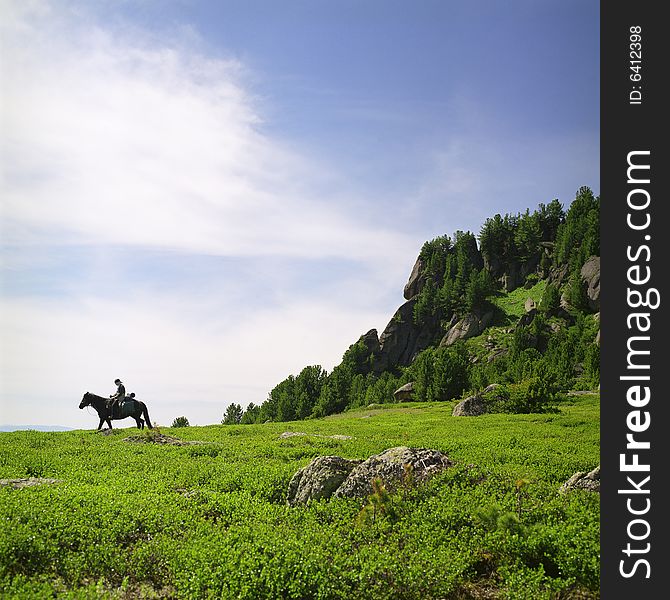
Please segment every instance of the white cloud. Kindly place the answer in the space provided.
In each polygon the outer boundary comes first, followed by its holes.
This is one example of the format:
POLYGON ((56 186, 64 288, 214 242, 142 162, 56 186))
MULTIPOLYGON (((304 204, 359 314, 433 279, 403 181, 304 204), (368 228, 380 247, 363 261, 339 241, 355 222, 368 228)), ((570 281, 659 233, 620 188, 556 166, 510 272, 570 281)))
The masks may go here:
POLYGON ((164 424, 183 413, 195 424, 217 422, 227 402, 262 402, 274 384, 310 363, 332 368, 350 343, 372 326, 384 327, 401 292, 417 244, 404 234, 378 228, 345 211, 334 189, 340 176, 305 156, 298 155, 263 131, 262 109, 246 84, 243 64, 207 56, 193 48, 191 36, 166 44, 137 31, 103 28, 75 11, 55 10, 46 2, 4 3, 3 8, 0 160, 2 172, 0 225, 5 242, 0 328, 0 421, 92 427, 98 422, 75 408, 83 392, 110 393, 113 379, 120 376, 148 402, 153 418, 164 424), (168 250, 176 255, 238 257, 257 269, 274 293, 240 302, 251 287, 246 281, 225 282, 234 292, 213 286, 220 296, 203 298, 166 274, 163 290, 145 286, 140 280, 126 281, 133 258, 119 259, 118 247, 135 251, 139 262, 147 249, 168 250), (348 271, 317 291, 299 277, 305 260, 347 263, 348 271), (56 284, 56 296, 26 288, 14 289, 10 272, 38 286, 45 271, 56 284), (69 249, 85 249, 89 261, 83 273, 62 263, 69 249), (128 291, 104 285, 109 282, 132 286, 128 291), (276 264, 287 271, 271 271, 276 264))
POLYGON ((379 257, 407 242, 399 235, 362 224, 337 210, 337 194, 324 187, 330 176, 318 163, 297 155, 263 133, 260 112, 254 97, 244 86, 243 67, 236 61, 208 58, 184 44, 159 45, 135 31, 132 37, 52 16, 41 18, 33 14, 5 25, 4 37, 2 153, 4 165, 3 216, 10 233, 16 224, 68 232, 79 241, 165 247, 194 252, 234 255, 343 256, 348 258, 379 257))

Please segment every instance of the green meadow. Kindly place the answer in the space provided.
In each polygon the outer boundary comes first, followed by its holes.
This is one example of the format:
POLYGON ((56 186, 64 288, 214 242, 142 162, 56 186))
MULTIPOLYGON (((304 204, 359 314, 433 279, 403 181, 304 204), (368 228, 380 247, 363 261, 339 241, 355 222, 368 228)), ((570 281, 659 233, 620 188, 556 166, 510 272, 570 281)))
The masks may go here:
POLYGON ((50 433, 27 431, 0 434, 0 478, 54 478, 57 482, 24 488, 0 487, 0 593, 3 598, 246 598, 340 599, 599 598, 599 495, 585 490, 559 494, 559 486, 577 471, 589 471, 599 463, 599 395, 570 396, 555 412, 536 414, 497 414, 474 417, 451 417, 454 402, 393 404, 297 422, 159 429, 162 434, 197 444, 182 445, 156 444, 148 430, 115 429, 111 435, 82 431, 50 433), (456 465, 423 485, 405 488, 389 498, 392 508, 369 519, 368 500, 330 499, 291 509, 286 504, 286 489, 293 474, 316 456, 329 455, 363 459, 394 446, 431 448, 446 452, 456 465), (130 436, 141 436, 143 444, 124 441, 130 436), (286 430, 308 434, 280 438, 286 430))

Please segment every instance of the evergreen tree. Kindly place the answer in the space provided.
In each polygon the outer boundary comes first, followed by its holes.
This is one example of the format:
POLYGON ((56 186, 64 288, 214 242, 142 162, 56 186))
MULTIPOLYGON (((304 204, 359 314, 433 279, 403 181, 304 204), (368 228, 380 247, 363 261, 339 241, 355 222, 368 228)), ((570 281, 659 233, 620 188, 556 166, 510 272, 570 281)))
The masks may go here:
POLYGON ((235 403, 231 403, 227 408, 222 421, 222 424, 227 425, 234 425, 240 423, 243 415, 243 410, 241 405, 235 403))
POLYGON ((556 198, 548 205, 540 204, 537 211, 538 215, 541 232, 541 239, 545 241, 554 241, 558 228, 565 219, 565 213, 562 205, 556 198))
POLYGON ((544 312, 548 313, 557 309, 560 305, 560 293, 558 287, 552 284, 547 284, 544 291, 538 309, 544 312))
POLYGON ((260 415, 261 411, 261 407, 256 405, 252 401, 247 407, 240 421, 241 424, 253 424, 259 422, 260 415))
POLYGON ((575 199, 567 212, 565 220, 558 228, 556 236, 554 251, 554 265, 568 264, 572 270, 581 268, 590 255, 600 255, 599 217, 600 203, 599 198, 594 197, 592 191, 587 187, 582 187, 578 191, 575 199))
POLYGON ((516 229, 514 233, 515 252, 521 260, 527 260, 533 255, 537 254, 542 235, 538 212, 531 214, 528 209, 526 212, 518 218, 516 229))

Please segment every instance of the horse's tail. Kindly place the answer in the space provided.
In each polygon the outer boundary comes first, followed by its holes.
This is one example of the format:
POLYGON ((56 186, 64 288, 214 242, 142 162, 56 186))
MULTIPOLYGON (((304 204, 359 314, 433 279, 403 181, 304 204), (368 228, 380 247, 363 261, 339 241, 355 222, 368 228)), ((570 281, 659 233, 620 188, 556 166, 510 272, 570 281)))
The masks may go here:
POLYGON ((150 420, 147 407, 145 403, 144 402, 140 402, 144 419, 145 419, 145 422, 149 429, 152 429, 151 421, 150 420))

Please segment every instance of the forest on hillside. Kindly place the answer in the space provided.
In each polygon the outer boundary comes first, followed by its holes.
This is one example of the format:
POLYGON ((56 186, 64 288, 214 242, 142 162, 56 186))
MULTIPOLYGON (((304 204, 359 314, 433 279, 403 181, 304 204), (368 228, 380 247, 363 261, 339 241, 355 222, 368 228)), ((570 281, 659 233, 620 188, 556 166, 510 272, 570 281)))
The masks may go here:
POLYGON ((598 303, 589 298, 583 270, 588 261, 600 255, 599 222, 600 199, 587 187, 580 188, 567 211, 557 199, 520 214, 495 215, 484 222, 477 237, 471 232, 456 231, 453 236, 445 235, 424 243, 405 291, 406 301, 397 311, 380 337, 373 329, 346 350, 340 363, 329 373, 319 365, 310 365, 276 385, 261 405, 250 404, 244 411, 237 403, 229 405, 223 420, 224 424, 295 420, 325 416, 358 407, 397 401, 394 392, 410 382, 414 401, 448 401, 485 390, 491 383, 502 386, 489 404, 493 412, 536 412, 550 409, 564 391, 596 388, 599 384, 599 334, 598 303))

